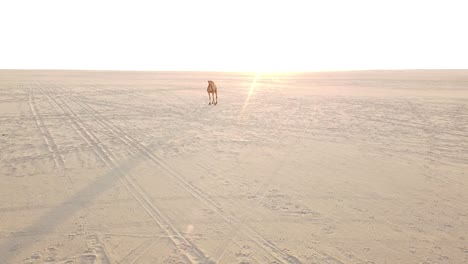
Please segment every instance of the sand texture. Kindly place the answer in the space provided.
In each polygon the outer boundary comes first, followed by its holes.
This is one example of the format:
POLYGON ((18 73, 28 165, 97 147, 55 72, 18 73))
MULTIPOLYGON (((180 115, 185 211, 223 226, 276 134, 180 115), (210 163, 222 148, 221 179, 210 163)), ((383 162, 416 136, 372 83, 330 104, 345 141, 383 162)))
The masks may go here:
POLYGON ((388 263, 468 263, 468 71, 451 70, 332 72, 273 75, 238 73, 70 71, 38 71, 0 70, 0 263, 91 263, 102 264, 125 263, 349 263, 353 264, 388 263), (208 106, 207 80, 213 80, 218 88, 218 106, 208 106))

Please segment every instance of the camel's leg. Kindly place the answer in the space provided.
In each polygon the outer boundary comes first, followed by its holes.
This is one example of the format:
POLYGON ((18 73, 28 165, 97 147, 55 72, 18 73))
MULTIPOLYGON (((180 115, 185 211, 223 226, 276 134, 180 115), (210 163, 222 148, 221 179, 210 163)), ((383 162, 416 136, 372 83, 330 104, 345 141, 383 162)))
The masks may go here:
POLYGON ((216 100, 214 104, 216 105, 217 103, 217 92, 216 90, 213 96, 213 100, 216 94, 216 100))
POLYGON ((209 99, 209 105, 211 105, 211 95, 208 91, 209 99))

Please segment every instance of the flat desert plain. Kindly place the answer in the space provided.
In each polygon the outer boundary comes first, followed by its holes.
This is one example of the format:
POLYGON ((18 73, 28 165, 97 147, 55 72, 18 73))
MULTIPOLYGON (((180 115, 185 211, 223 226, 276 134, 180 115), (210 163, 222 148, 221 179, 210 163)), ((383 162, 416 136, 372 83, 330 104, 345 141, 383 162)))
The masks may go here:
POLYGON ((274 74, 195 72, 37 71, 0 70, 0 263, 97 263, 101 264, 124 263, 367 263, 468 263, 468 71, 452 70, 365 71, 274 74), (218 106, 208 105, 207 80, 213 80, 218 86, 218 106))

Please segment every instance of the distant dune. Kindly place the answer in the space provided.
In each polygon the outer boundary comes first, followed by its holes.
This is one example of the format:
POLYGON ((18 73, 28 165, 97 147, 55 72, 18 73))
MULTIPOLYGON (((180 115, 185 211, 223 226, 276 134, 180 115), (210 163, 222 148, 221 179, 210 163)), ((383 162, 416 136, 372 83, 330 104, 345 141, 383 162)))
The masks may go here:
POLYGON ((9 263, 338 263, 468 263, 468 70, 423 70, 324 72, 269 74, 206 72, 150 72, 27 70, 0 70, 0 263, 9 263), (218 105, 208 106, 207 80, 213 80, 218 88, 218 105))

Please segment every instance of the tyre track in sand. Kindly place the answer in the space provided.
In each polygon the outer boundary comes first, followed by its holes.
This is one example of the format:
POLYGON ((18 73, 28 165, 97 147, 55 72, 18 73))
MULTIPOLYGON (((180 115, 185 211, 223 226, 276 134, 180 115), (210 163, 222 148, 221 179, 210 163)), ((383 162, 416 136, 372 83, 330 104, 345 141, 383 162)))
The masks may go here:
MULTIPOLYGON (((52 135, 46 126, 39 112, 34 96, 34 89, 29 86, 28 101, 31 112, 45 142, 49 150, 52 155, 57 171, 65 186, 67 195, 70 198, 74 189, 72 180, 69 176, 65 171, 65 164, 64 160, 56 143, 52 135)), ((109 259, 105 251, 98 245, 95 248, 95 253, 99 258, 103 264, 110 263, 109 259)), ((88 232, 84 229, 85 225, 81 219, 74 216, 76 222, 80 223, 80 226, 86 237, 86 243, 89 243, 91 239, 88 232)), ((37 86, 37 89, 41 90, 42 93, 47 96, 40 88, 40 86, 37 86)), ((97 239, 93 239, 97 241, 97 239)))
MULTIPOLYGON (((131 149, 133 149, 134 154, 139 154, 151 161, 156 165, 164 172, 168 175, 177 180, 181 187, 191 195, 198 200, 208 208, 217 214, 228 223, 238 229, 252 241, 259 246, 276 260, 282 263, 290 263, 297 264, 302 263, 299 259, 283 251, 271 242, 243 223, 244 222, 233 215, 224 211, 219 204, 214 201, 205 193, 191 184, 165 162, 151 151, 149 147, 145 146, 121 129, 115 126, 100 115, 100 113, 86 103, 66 95, 61 91, 62 96, 66 97, 84 111, 88 112, 90 116, 94 115, 94 121, 98 124, 100 124, 102 128, 106 129, 113 134, 131 149)), ((55 85, 56 91, 63 89, 59 86, 55 85)))
POLYGON ((34 95, 34 91, 32 87, 29 87, 28 101, 31 112, 34 120, 48 149, 51 154, 56 168, 60 178, 66 178, 65 183, 66 189, 68 196, 73 188, 73 185, 69 177, 65 174, 65 164, 63 158, 60 153, 59 149, 52 136, 50 132, 46 126, 40 114, 39 114, 37 105, 35 101, 34 95))
POLYGON ((68 96, 63 94, 57 99, 50 95, 51 88, 42 89, 41 84, 37 83, 38 87, 54 106, 58 110, 65 114, 68 117, 75 129, 88 144, 93 146, 94 151, 103 162, 111 169, 118 173, 119 179, 133 197, 143 208, 148 214, 161 228, 169 237, 179 251, 192 263, 210 263, 211 261, 196 246, 185 238, 172 224, 168 218, 158 208, 154 206, 148 194, 132 180, 130 176, 124 172, 117 166, 118 162, 111 152, 105 146, 101 144, 97 136, 89 129, 82 122, 78 116, 63 98, 68 96))

